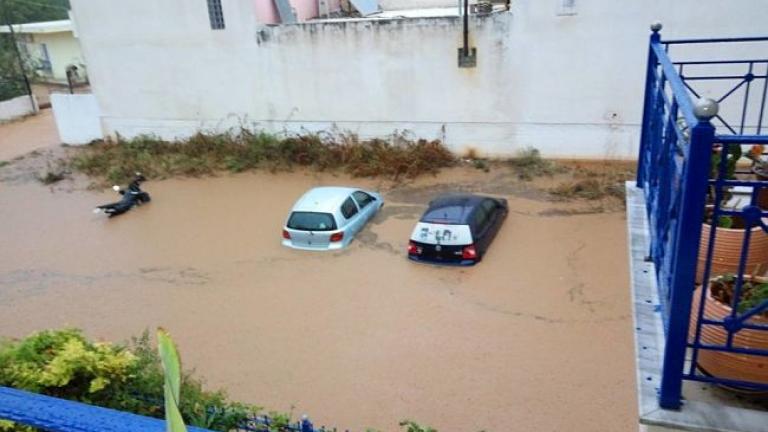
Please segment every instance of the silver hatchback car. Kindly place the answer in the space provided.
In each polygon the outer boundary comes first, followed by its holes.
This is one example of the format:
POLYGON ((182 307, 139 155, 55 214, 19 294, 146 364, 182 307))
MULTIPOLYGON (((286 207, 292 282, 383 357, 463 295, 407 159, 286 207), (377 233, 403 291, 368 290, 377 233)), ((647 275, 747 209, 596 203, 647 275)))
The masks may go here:
POLYGON ((295 204, 285 224, 282 234, 282 245, 293 248, 307 250, 337 250, 346 247, 370 219, 377 213, 384 203, 380 194, 355 188, 341 187, 320 187, 309 190, 295 204))

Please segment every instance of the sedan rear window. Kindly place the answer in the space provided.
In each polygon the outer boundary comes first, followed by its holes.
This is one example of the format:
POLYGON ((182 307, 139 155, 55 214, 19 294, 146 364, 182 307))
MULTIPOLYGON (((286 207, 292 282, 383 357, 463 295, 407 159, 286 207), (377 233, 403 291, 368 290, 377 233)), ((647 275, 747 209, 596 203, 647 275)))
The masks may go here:
POLYGON ((296 230, 307 231, 331 231, 336 230, 336 224, 333 215, 328 213, 306 212, 293 212, 291 215, 287 224, 288 228, 296 230))
POLYGON ((461 224, 462 222, 464 213, 466 209, 464 206, 458 205, 453 206, 446 206, 429 209, 422 217, 421 222, 443 224, 461 224))

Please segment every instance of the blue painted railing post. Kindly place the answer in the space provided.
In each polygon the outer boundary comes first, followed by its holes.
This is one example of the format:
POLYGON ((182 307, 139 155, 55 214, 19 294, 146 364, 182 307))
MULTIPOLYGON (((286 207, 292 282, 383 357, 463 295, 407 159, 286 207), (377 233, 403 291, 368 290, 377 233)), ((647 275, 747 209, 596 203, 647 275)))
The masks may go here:
POLYGON ((675 265, 672 278, 667 337, 665 348, 660 397, 660 407, 667 409, 677 409, 681 408, 683 374, 693 294, 695 286, 695 275, 700 238, 704 216, 711 158, 716 128, 708 121, 717 114, 717 103, 712 100, 700 100, 693 110, 699 122, 692 127, 688 155, 682 177, 682 198, 679 219, 680 223, 676 225, 676 248, 672 258, 675 265))
POLYGON ((651 25, 651 29, 652 33, 650 37, 648 58, 647 65, 643 116, 641 130, 640 145, 636 183, 637 187, 643 188, 645 180, 646 158, 647 147, 650 134, 650 125, 653 112, 653 98, 657 82, 656 73, 657 62, 653 48, 653 44, 660 42, 661 36, 659 32, 662 28, 662 24, 657 22, 651 25))
POLYGON ((315 432, 314 426, 313 425, 306 415, 302 417, 300 427, 300 432, 315 432))

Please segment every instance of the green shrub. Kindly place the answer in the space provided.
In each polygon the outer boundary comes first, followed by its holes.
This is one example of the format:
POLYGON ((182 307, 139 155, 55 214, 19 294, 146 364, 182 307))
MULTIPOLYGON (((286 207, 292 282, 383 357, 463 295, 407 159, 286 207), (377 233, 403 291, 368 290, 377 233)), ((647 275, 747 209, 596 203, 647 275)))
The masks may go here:
MULTIPOLYGON (((67 329, 40 332, 18 341, 7 340, 0 343, 0 385, 13 387, 34 392, 158 418, 164 417, 163 398, 164 375, 158 354, 150 344, 148 331, 126 346, 89 342, 79 330, 67 329)), ((222 431, 233 430, 246 419, 258 413, 260 408, 230 401, 224 391, 209 391, 204 389, 202 382, 186 371, 182 376, 180 410, 185 420, 189 425, 222 431)))
POLYGON ((405 432, 437 432, 437 430, 429 427, 422 426, 415 422, 410 420, 404 420, 400 422, 400 426, 405 428, 405 432))

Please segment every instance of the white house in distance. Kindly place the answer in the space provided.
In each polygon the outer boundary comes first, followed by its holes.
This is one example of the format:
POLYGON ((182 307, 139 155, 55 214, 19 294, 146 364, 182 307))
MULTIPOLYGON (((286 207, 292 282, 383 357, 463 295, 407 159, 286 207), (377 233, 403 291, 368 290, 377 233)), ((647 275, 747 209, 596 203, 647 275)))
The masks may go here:
MULTIPOLYGON (((16 34, 20 49, 27 55, 36 70, 38 80, 45 82, 67 84, 66 68, 72 65, 77 66, 80 81, 84 80, 87 72, 79 43, 76 37, 70 20, 18 24, 13 25, 13 29, 16 34)), ((10 29, 6 26, 0 26, 0 33, 9 33, 10 29)))
MULTIPOLYGON (((378 5, 386 13, 355 18, 311 19, 318 14, 320 1, 290 0, 297 24, 278 24, 275 0, 163 0, 71 0, 72 14, 88 67, 92 90, 100 109, 99 120, 103 133, 127 136, 150 133, 166 138, 183 137, 200 130, 218 130, 245 125, 272 131, 348 130, 363 137, 384 136, 405 129, 422 138, 440 138, 452 149, 460 153, 471 147, 485 155, 508 156, 525 147, 536 147, 547 157, 603 158, 632 158, 636 156, 651 22, 662 20, 664 38, 754 36, 765 34, 768 11, 764 0, 741 0, 737 9, 729 2, 690 0, 512 0, 510 9, 470 17, 469 45, 477 50, 476 67, 458 67, 459 49, 463 44, 463 20, 459 18, 457 0, 379 0, 378 5), (450 9, 451 13, 401 12, 389 8, 417 6, 450 9)), ((353 0, 339 0, 338 8, 347 8, 353 0)), ((729 58, 729 53, 721 50, 713 55, 729 58)))

